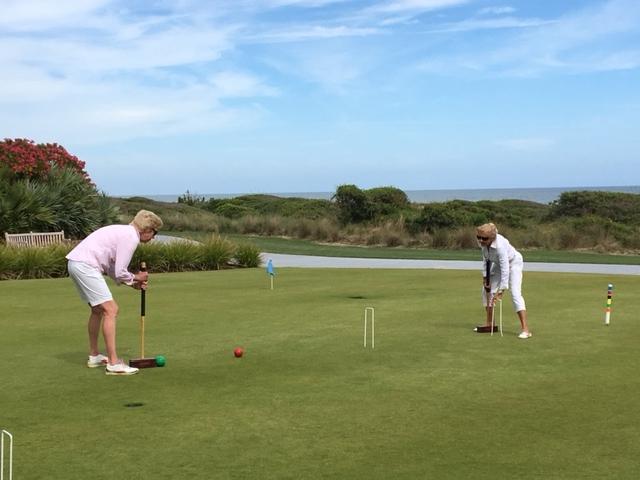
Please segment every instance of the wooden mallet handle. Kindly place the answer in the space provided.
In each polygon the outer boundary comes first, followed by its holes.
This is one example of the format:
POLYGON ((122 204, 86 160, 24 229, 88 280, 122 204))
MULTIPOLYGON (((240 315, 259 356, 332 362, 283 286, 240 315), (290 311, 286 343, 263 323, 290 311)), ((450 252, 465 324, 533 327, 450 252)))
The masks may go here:
MULTIPOLYGON (((141 358, 144 358, 144 328, 145 320, 146 298, 146 290, 141 288, 141 318, 140 322, 141 330, 141 341, 140 345, 141 353, 141 358)), ((140 271, 146 272, 147 270, 145 262, 141 262, 140 271)))

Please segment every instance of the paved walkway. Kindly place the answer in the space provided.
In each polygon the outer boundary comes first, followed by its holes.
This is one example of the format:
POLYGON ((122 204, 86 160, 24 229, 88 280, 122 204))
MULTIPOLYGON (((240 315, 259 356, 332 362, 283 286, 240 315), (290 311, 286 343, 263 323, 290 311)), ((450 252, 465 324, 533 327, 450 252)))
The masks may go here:
MULTIPOLYGON (((263 252, 262 257, 265 264, 269 258, 273 260, 274 267, 329 268, 364 268, 387 269, 438 269, 461 270, 481 270, 481 261, 428 260, 390 259, 334 257, 279 254, 263 252)), ((525 261, 525 271, 577 273, 611 274, 620 275, 640 275, 640 266, 636 265, 585 264, 571 263, 537 263, 525 261)), ((176 241, 190 241, 181 238, 162 235, 157 235, 156 240, 163 243, 170 243, 176 241)))
MULTIPOLYGON (((332 257, 278 254, 265 252, 261 255, 265 263, 269 259, 273 260, 274 267, 332 268, 417 269, 481 270, 481 261, 412 260, 406 259, 386 259, 364 258, 332 257)), ((634 265, 618 265, 563 263, 543 263, 525 262, 525 271, 605 274, 628 275, 640 275, 640 266, 634 265)))

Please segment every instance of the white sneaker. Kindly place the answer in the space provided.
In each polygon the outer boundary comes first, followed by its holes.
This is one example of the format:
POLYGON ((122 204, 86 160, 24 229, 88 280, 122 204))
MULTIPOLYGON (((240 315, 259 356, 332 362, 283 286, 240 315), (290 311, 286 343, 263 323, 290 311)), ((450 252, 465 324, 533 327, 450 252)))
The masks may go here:
POLYGON ((139 369, 134 367, 131 367, 125 364, 123 360, 119 360, 117 364, 112 365, 108 363, 105 371, 106 375, 132 375, 138 373, 139 369))
POLYGON ((522 331, 518 336, 518 338, 523 339, 527 339, 531 337, 532 336, 531 332, 526 332, 522 331))
POLYGON ((87 362, 87 367, 92 368, 106 366, 108 362, 108 357, 102 354, 99 354, 94 356, 90 355, 87 362))

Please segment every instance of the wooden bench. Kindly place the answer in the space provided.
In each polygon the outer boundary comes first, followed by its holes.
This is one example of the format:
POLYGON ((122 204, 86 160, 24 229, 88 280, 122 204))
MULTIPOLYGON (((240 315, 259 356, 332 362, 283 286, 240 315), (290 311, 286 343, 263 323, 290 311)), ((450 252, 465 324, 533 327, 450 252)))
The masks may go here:
POLYGON ((56 232, 33 233, 35 232, 13 234, 5 233, 5 241, 7 246, 28 247, 39 247, 65 243, 64 231, 56 232))

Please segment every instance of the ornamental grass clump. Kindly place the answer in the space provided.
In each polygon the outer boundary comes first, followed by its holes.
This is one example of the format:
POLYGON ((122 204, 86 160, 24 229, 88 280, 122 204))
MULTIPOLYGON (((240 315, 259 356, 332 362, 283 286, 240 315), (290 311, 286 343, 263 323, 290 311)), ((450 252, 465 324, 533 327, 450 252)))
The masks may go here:
POLYGON ((260 252, 258 248, 252 245, 248 244, 239 244, 236 250, 235 255, 235 259, 238 265, 242 267, 250 268, 254 268, 258 267, 262 264, 262 260, 260 256, 260 252))
POLYGON ((203 269, 208 270, 218 270, 228 265, 234 257, 237 247, 230 241, 217 235, 211 235, 201 246, 201 260, 203 265, 203 269))
POLYGON ((189 271, 202 269, 202 246, 194 242, 186 241, 178 241, 163 245, 162 248, 163 259, 168 271, 176 272, 177 271, 189 271))
POLYGON ((65 256, 68 252, 69 248, 66 246, 54 245, 53 246, 43 247, 21 248, 17 247, 4 247, 0 249, 0 278, 5 279, 37 279, 44 278, 61 277, 66 275, 66 267, 67 263, 65 256))

